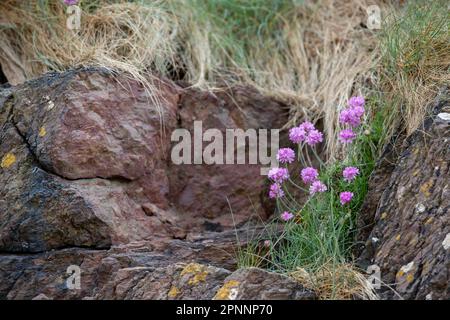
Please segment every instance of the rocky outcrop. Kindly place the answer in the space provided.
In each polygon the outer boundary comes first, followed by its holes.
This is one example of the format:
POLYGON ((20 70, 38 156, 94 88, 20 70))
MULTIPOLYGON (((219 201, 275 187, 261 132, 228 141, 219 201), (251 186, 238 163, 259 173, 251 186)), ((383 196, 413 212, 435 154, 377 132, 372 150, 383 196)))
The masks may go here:
POLYGON ((433 113, 424 123, 423 128, 405 140, 402 145, 387 152, 379 162, 369 186, 371 194, 362 209, 359 224, 360 231, 359 238, 366 243, 360 257, 361 265, 379 265, 383 284, 381 292, 384 298, 423 299, 449 299, 450 241, 450 100, 448 91, 438 97, 433 113), (393 153, 397 148, 398 158, 393 153), (384 165, 391 162, 389 166, 384 165))
POLYGON ((290 277, 276 273, 268 272, 258 268, 246 268, 238 270, 226 278, 222 287, 217 292, 214 299, 219 300, 307 300, 313 300, 317 298, 315 293, 305 287, 290 277))
MULTIPOLYGON (((239 239, 250 239, 257 230, 251 226, 252 217, 266 219, 271 213, 271 208, 265 205, 265 180, 258 165, 221 166, 217 165, 174 165, 170 158, 172 130, 182 127, 192 132, 193 121, 202 120, 204 129, 215 128, 224 133, 227 128, 278 128, 287 120, 279 112, 284 106, 275 100, 267 98, 250 88, 238 87, 215 93, 208 93, 155 78, 150 91, 134 81, 102 69, 86 68, 62 73, 52 73, 14 88, 0 89, 0 298, 15 299, 208 299, 213 297, 236 267, 235 252, 239 239), (68 286, 68 268, 80 268, 80 289, 68 286)), ((291 286, 291 296, 298 297, 299 287, 291 286)))
POLYGON ((0 179, 1 187, 0 217, 2 222, 0 229, 0 250, 6 252, 36 252, 73 246, 102 249, 117 244, 154 239, 184 238, 209 230, 219 231, 229 229, 253 216, 267 217, 270 213, 264 209, 260 200, 265 178, 259 174, 260 165, 219 166, 215 165, 175 165, 170 161, 171 131, 182 126, 192 131, 192 120, 202 120, 205 128, 213 127, 223 131, 227 128, 271 127, 280 125, 284 120, 279 117, 280 104, 250 89, 241 88, 215 95, 181 87, 162 80, 154 80, 151 93, 135 81, 124 79, 100 69, 83 69, 59 74, 51 74, 17 87, 1 106, 0 155, 2 162, 0 179), (229 207, 236 213, 233 221, 229 207), (263 107, 265 116, 255 116, 261 113, 263 107))

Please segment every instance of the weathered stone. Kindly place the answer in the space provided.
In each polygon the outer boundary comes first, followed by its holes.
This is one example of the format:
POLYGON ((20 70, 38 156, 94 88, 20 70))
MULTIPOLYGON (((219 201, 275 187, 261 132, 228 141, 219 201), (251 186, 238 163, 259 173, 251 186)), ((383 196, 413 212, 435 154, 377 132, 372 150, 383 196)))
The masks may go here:
POLYGON ((154 89, 151 95, 137 82, 101 69, 87 68, 58 74, 52 73, 14 88, 2 90, 0 114, 1 164, 0 173, 0 250, 4 252, 36 252, 73 246, 100 249, 123 243, 145 240, 183 239, 202 232, 232 229, 255 216, 266 217, 272 212, 262 199, 266 192, 265 177, 260 175, 259 165, 225 166, 208 166, 172 165, 170 158, 170 132, 177 127, 186 126, 190 131, 193 119, 202 120, 206 129, 217 126, 222 132, 227 128, 267 128, 280 127, 285 120, 278 114, 283 105, 249 88, 238 87, 216 95, 178 86, 161 80, 153 80, 154 89), (230 206, 235 215, 231 215, 230 206))
POLYGON ((217 128, 224 133, 226 129, 279 128, 287 119, 279 115, 283 105, 249 88, 239 87, 214 94, 179 86, 160 80, 154 80, 155 89, 152 96, 134 80, 118 81, 121 77, 103 69, 86 68, 58 74, 52 73, 14 88, 0 89, 0 299, 211 299, 236 266, 235 249, 249 240, 249 233, 257 237, 258 232, 247 223, 253 216, 268 217, 272 209, 264 203, 266 178, 260 175, 260 165, 218 166, 175 166, 170 159, 170 133, 174 128, 184 127, 192 131, 193 120, 202 120, 205 128, 217 128), (81 271, 81 289, 67 287, 68 267, 79 267, 81 271))
MULTIPOLYGON (((171 165, 169 178, 171 187, 170 199, 180 210, 208 217, 206 228, 215 229, 229 228, 246 220, 251 216, 260 216, 265 219, 272 211, 270 207, 265 210, 263 200, 267 194, 267 181, 260 173, 261 164, 248 164, 248 156, 245 164, 236 164, 236 157, 233 165, 171 165), (234 215, 234 221, 223 215, 224 212, 230 212, 230 205, 234 215)), ((225 144, 226 129, 238 128, 243 130, 252 129, 280 129, 287 120, 286 115, 282 113, 286 107, 281 103, 265 97, 250 87, 236 87, 231 90, 210 93, 196 89, 185 89, 181 97, 179 116, 180 126, 189 130, 194 137, 194 121, 202 121, 202 130, 216 129, 221 132, 225 144)), ((258 139, 267 138, 267 135, 263 137, 258 135, 258 139)))
POLYGON ((217 292, 214 299, 221 300, 311 300, 316 299, 315 293, 304 287, 298 282, 287 276, 276 273, 270 272, 257 268, 244 268, 236 271, 225 279, 223 286, 217 292))
MULTIPOLYGON (((382 291, 385 298, 423 299, 449 299, 449 278, 450 254, 445 244, 446 239, 450 231, 450 191, 449 186, 450 178, 450 122, 436 114, 450 112, 450 100, 448 93, 440 95, 433 113, 424 123, 423 128, 405 140, 399 154, 391 174, 387 173, 379 177, 375 176, 373 181, 382 182, 378 189, 382 191, 379 201, 372 202, 375 198, 370 196, 364 208, 372 208, 361 213, 360 227, 368 227, 361 222, 372 221, 369 237, 360 258, 362 265, 376 264, 381 268, 382 281, 392 287, 396 293, 384 287, 382 291)), ((377 172, 384 170, 379 168, 377 172)))
MULTIPOLYGON (((219 279, 223 274, 228 275, 222 268, 232 270, 236 268, 236 236, 240 238, 243 246, 247 236, 246 231, 259 235, 260 229, 244 230, 230 231, 219 233, 207 233, 193 240, 181 240, 177 239, 161 241, 144 241, 114 246, 107 250, 92 250, 80 248, 63 249, 33 254, 0 254, 0 299, 32 299, 40 294, 44 294, 51 299, 77 299, 90 298, 101 299, 106 298, 110 299, 156 297, 165 299, 170 288, 162 293, 156 286, 161 284, 155 279, 172 277, 176 275, 165 271, 170 265, 179 265, 171 268, 178 271, 181 267, 180 261, 186 264, 193 262, 207 265, 220 271, 220 273, 210 272, 209 283, 214 279, 219 279), (81 290, 69 289, 66 284, 68 277, 67 268, 72 265, 80 267, 81 273, 81 290), (136 291, 128 296, 124 290, 120 294, 116 291, 116 287, 123 288, 143 278, 150 272, 153 274, 144 281, 151 281, 145 286, 149 291, 136 291), (153 292, 150 286, 155 286, 153 292)), ((192 292, 184 289, 184 294, 177 298, 198 296, 200 291, 192 292)), ((209 290, 205 288, 203 292, 205 300, 214 294, 216 290, 209 290)), ((180 290, 183 282, 177 282, 180 290)))

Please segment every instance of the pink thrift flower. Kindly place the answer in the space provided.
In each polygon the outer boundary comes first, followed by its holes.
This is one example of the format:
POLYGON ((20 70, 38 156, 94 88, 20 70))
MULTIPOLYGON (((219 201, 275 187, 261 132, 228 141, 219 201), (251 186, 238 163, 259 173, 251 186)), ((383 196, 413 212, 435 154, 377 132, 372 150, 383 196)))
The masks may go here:
POLYGON ((269 179, 270 179, 277 183, 281 183, 286 180, 289 179, 289 173, 287 168, 271 168, 268 173, 268 175, 269 179))
POLYGON ((79 0, 64 0, 64 2, 65 4, 70 6, 71 5, 75 5, 77 4, 79 0))
POLYGON ((311 183, 317 180, 319 174, 317 170, 315 168, 311 167, 308 167, 301 170, 301 177, 304 183, 306 184, 311 183))
POLYGON ((349 107, 353 108, 356 107, 363 107, 365 105, 365 101, 364 97, 360 96, 354 96, 349 99, 348 102, 349 107))
POLYGON ((341 143, 350 143, 356 138, 356 134, 354 133, 352 129, 345 129, 341 131, 339 135, 339 139, 341 143))
POLYGON ((281 219, 285 221, 287 221, 291 220, 294 216, 293 214, 287 211, 284 211, 281 215, 281 219))
POLYGON ((365 110, 363 106, 356 106, 352 109, 356 117, 360 117, 364 114, 365 110))
POLYGON ((343 171, 343 176, 345 181, 350 182, 356 178, 356 177, 359 173, 359 169, 355 167, 346 167, 343 171))
POLYGON ((267 247, 267 248, 271 246, 271 241, 269 240, 265 240, 264 242, 264 246, 267 247))
POLYGON ((353 193, 351 192, 345 191, 340 193, 340 201, 341 205, 344 205, 352 200, 353 196, 353 193))
POLYGON ((291 128, 289 132, 289 138, 292 142, 297 144, 305 140, 306 136, 306 131, 303 129, 299 127, 293 127, 295 128, 291 128))
POLYGON ((354 108, 348 108, 341 111, 339 119, 342 124, 348 124, 353 127, 358 127, 361 122, 361 116, 364 111, 365 110, 361 107, 362 108, 362 114, 361 111, 359 106, 358 109, 354 108))
POLYGON ((269 198, 280 198, 284 196, 284 193, 280 185, 281 184, 275 183, 270 186, 269 194, 269 198))
POLYGON ((279 162, 282 163, 290 163, 294 161, 295 157, 295 151, 290 148, 280 148, 278 152, 276 157, 279 162))
POLYGON ((319 131, 315 129, 311 131, 310 131, 307 136, 306 141, 310 146, 314 145, 323 141, 323 134, 319 131))
POLYGON ((314 181, 310 187, 309 192, 310 190, 310 195, 314 195, 316 193, 321 193, 327 191, 327 186, 320 181, 316 180, 318 181, 314 181))
POLYGON ((306 132, 307 133, 313 130, 315 130, 315 128, 314 126, 311 122, 307 121, 306 121, 301 124, 300 124, 299 128, 306 132))

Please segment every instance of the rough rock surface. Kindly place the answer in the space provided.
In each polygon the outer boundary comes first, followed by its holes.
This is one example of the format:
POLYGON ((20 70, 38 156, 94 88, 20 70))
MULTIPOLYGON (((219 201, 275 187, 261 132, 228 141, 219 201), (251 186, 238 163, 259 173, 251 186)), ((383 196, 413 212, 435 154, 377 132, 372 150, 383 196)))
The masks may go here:
MULTIPOLYGON (((16 87, 0 90, 0 299, 206 299, 212 298, 235 268, 236 235, 240 240, 249 238, 248 233, 260 232, 251 226, 251 216, 269 217, 272 209, 262 200, 267 192, 264 177, 260 175, 260 165, 218 166, 176 166, 170 160, 171 143, 170 134, 175 128, 185 128, 192 132, 193 120, 202 120, 204 128, 218 128, 223 134, 227 128, 277 128, 287 120, 280 113, 283 105, 248 88, 238 87, 214 94, 180 86, 165 80, 154 80, 152 94, 136 82, 101 69, 86 68, 58 74, 54 73, 16 87), (80 269, 80 289, 70 287, 67 279, 73 279, 67 268, 80 269), (235 214, 234 219, 230 213, 230 206, 235 214)), ((297 298, 300 288, 292 285, 290 295, 297 298)), ((277 285, 267 283, 267 288, 277 285)))
POLYGON ((217 292, 214 299, 221 300, 305 300, 311 300, 316 299, 315 293, 305 288, 301 284, 289 277, 279 274, 270 272, 257 268, 244 268, 236 271, 225 279, 223 286, 217 292))
POLYGON ((261 195, 266 192, 264 187, 265 179, 259 173, 260 165, 219 166, 175 165, 170 161, 171 132, 182 125, 190 131, 193 119, 202 120, 205 128, 216 127, 224 132, 226 128, 277 127, 284 121, 279 115, 280 104, 264 97, 250 89, 239 88, 217 95, 182 88, 172 83, 156 80, 153 95, 133 80, 119 80, 108 72, 97 69, 82 69, 59 74, 50 74, 15 88, 8 99, 3 97, 0 112, 1 199, 0 204, 0 250, 6 252, 41 252, 47 250, 75 246, 101 249, 115 244, 154 239, 184 238, 206 231, 219 231, 229 229, 256 216, 266 217, 271 213, 262 206, 261 195), (236 213, 233 221, 229 207, 236 213), (254 116, 262 113, 263 107, 265 116, 254 116))
POLYGON ((439 96, 432 115, 425 121, 423 127, 404 141, 397 158, 388 152, 380 162, 369 187, 372 193, 380 189, 379 196, 375 194, 366 200, 359 223, 361 229, 360 240, 367 239, 360 258, 362 265, 376 265, 380 267, 382 281, 392 287, 393 291, 382 287, 382 297, 387 298, 420 299, 450 299, 449 285, 450 277, 450 131, 450 98, 447 92, 439 96), (385 166, 389 159, 394 160, 394 165, 385 166))

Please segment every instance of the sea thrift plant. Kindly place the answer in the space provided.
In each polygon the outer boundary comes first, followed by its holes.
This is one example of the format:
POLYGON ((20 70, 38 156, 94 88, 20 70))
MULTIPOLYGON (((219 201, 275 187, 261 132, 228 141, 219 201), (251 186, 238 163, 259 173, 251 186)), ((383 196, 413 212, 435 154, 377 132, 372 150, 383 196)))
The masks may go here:
MULTIPOLYGON (((307 188, 297 185, 292 179, 287 168, 281 167, 271 168, 268 174, 269 179, 273 182, 270 186, 269 197, 276 200, 278 209, 281 213, 281 219, 287 221, 293 218, 292 210, 299 210, 298 205, 295 201, 295 197, 290 192, 289 186, 293 186, 309 194, 309 199, 301 210, 305 210, 313 215, 328 211, 333 208, 335 199, 343 206, 352 201, 354 194, 348 190, 339 190, 342 184, 333 182, 340 179, 349 184, 353 182, 360 173, 360 169, 355 166, 347 166, 341 169, 342 176, 335 173, 334 168, 340 168, 339 165, 327 168, 317 154, 315 149, 317 144, 323 142, 324 134, 317 129, 312 122, 306 121, 289 130, 289 140, 293 143, 298 145, 299 149, 298 159, 303 168, 300 173, 300 177, 303 183, 307 188), (324 176, 319 181, 319 170, 312 166, 310 155, 316 157, 324 176), (302 148, 310 148, 310 152, 302 152, 302 148), (326 197, 329 193, 332 197, 326 197), (328 205, 326 201, 332 201, 328 205), (322 206, 328 209, 323 210, 322 206), (324 195, 319 197, 320 193, 324 195)), ((347 107, 340 112, 339 119, 340 123, 345 126, 339 134, 339 141, 344 144, 351 144, 362 130, 358 128, 362 123, 365 110, 365 99, 359 96, 349 98, 347 107)), ((280 164, 284 165, 293 163, 296 159, 296 153, 292 148, 286 147, 278 150, 277 159, 280 164)))
POLYGON ((294 161, 295 157, 295 151, 290 148, 280 148, 277 154, 277 160, 281 163, 291 163, 294 161))
POLYGON ((294 216, 293 214, 287 211, 284 211, 281 215, 281 219, 285 221, 287 221, 291 220, 294 216))
POLYGON ((308 121, 306 121, 302 123, 299 127, 299 128, 303 130, 307 133, 309 133, 311 131, 315 130, 315 126, 310 122, 308 121))
POLYGON ((345 143, 350 143, 356 138, 356 134, 354 133, 352 129, 345 129, 340 132, 339 137, 340 142, 345 143))
POLYGON ((344 205, 348 203, 352 200, 353 196, 353 193, 348 191, 344 191, 346 192, 341 192, 339 196, 341 205, 344 205))
POLYGON ((345 181, 350 182, 354 180, 359 173, 359 169, 355 167, 346 167, 343 171, 343 176, 345 181))
POLYGON ((269 265, 272 261, 276 267, 291 270, 306 266, 319 269, 332 263, 340 264, 348 258, 356 224, 354 211, 359 209, 366 187, 367 177, 373 163, 366 163, 366 149, 372 150, 372 138, 360 134, 369 128, 363 128, 365 99, 358 96, 348 99, 348 105, 340 112, 339 119, 342 128, 337 140, 346 145, 342 148, 343 154, 336 155, 337 161, 329 164, 321 159, 317 152, 317 146, 325 140, 324 134, 316 128, 312 122, 306 121, 289 130, 289 140, 296 148, 281 148, 276 156, 280 166, 269 171, 268 177, 271 181, 269 197, 275 201, 278 215, 277 222, 286 222, 283 227, 283 233, 271 242, 270 249, 263 258, 269 265), (289 172, 286 166, 296 161, 301 168, 299 177, 289 172), (364 163, 364 171, 360 168, 353 163, 364 163), (301 201, 296 200, 299 194, 306 195, 306 199, 301 196, 301 201))
POLYGON ((289 132, 289 137, 290 141, 296 144, 298 144, 304 141, 306 137, 307 134, 305 130, 299 127, 293 127, 295 128, 291 128, 289 132))
POLYGON ((268 175, 269 179, 270 179, 275 182, 280 184, 284 181, 288 179, 289 179, 289 173, 287 168, 273 168, 269 170, 268 175))
POLYGON ((297 127, 291 128, 289 132, 289 137, 290 141, 297 144, 305 141, 308 145, 312 146, 319 143, 323 141, 323 134, 318 130, 315 127, 311 122, 305 121, 297 127))
POLYGON ((280 198, 284 196, 284 192, 282 189, 280 184, 276 183, 275 183, 270 186, 269 195, 269 197, 273 199, 274 198, 280 198))
POLYGON ((314 168, 312 167, 308 167, 301 170, 301 176, 302 180, 305 184, 309 184, 312 183, 317 180, 317 179, 319 175, 318 171, 314 168))
POLYGON ((364 107, 365 103, 365 101, 364 97, 360 96, 353 96, 355 97, 351 97, 348 101, 348 106, 352 108, 359 107, 364 107))
POLYGON ((310 190, 310 195, 314 195, 316 193, 322 193, 327 191, 327 186, 320 181, 318 180, 316 181, 314 181, 310 187, 309 192, 310 190))
POLYGON ((306 142, 311 146, 312 146, 319 143, 323 141, 323 134, 319 131, 315 129, 309 132, 306 138, 306 142))

